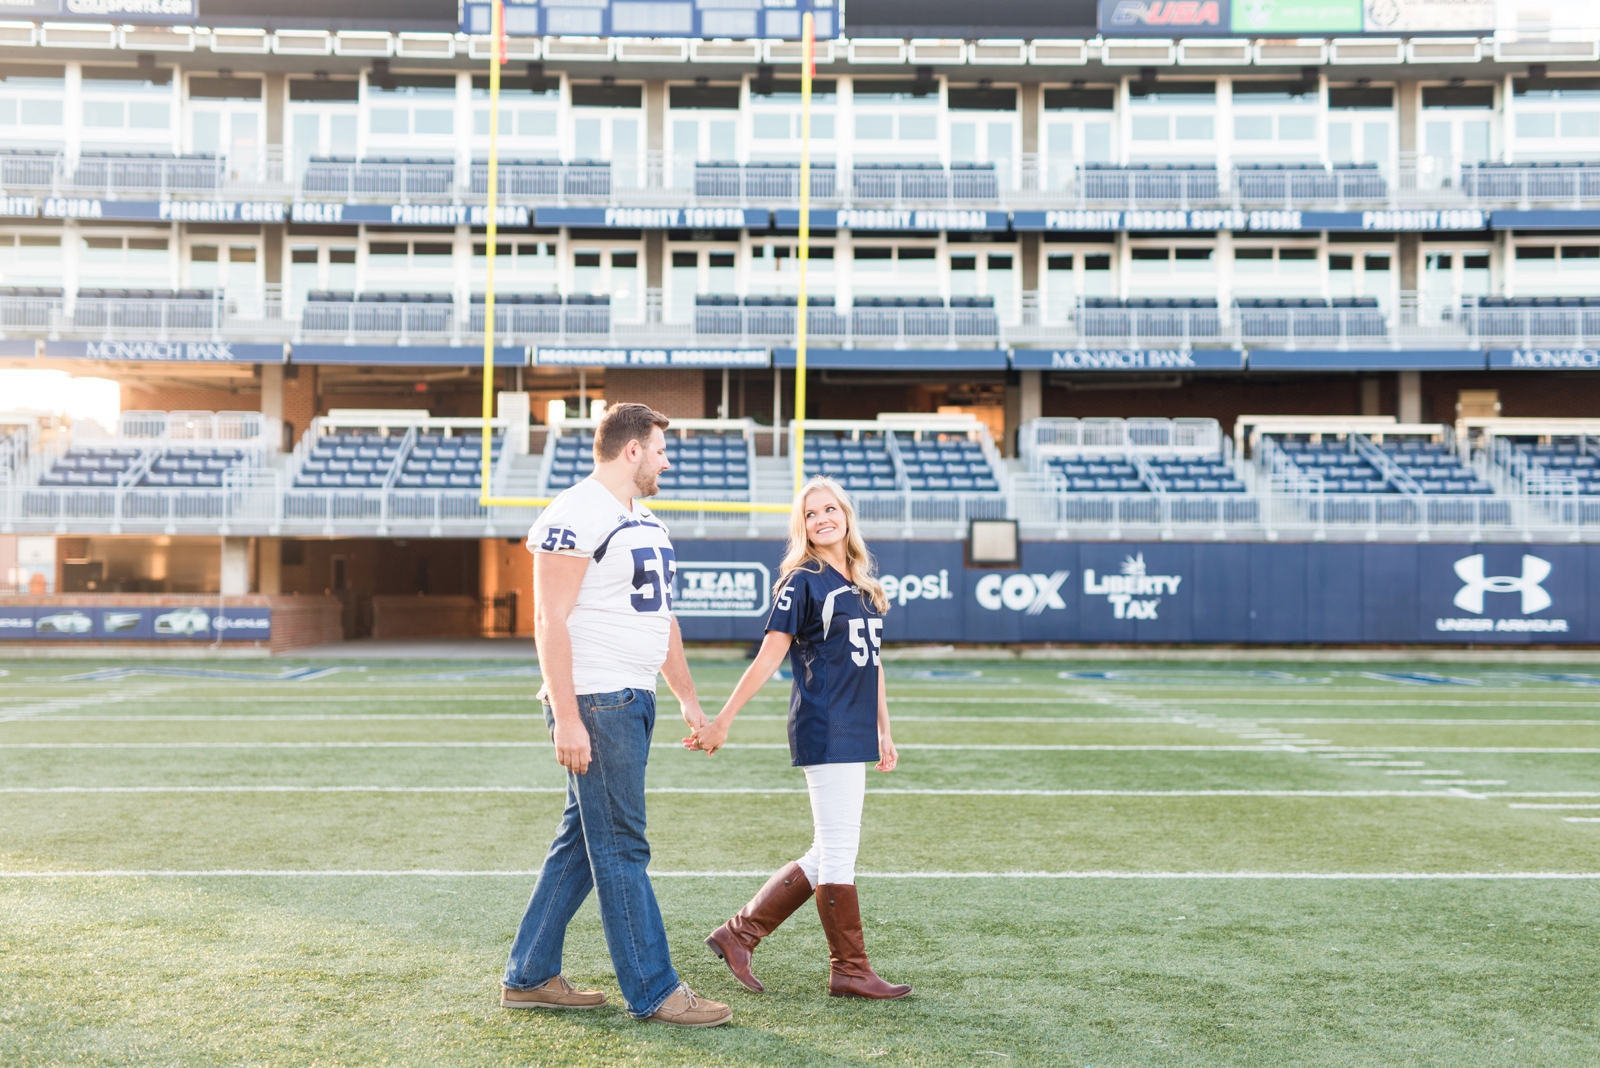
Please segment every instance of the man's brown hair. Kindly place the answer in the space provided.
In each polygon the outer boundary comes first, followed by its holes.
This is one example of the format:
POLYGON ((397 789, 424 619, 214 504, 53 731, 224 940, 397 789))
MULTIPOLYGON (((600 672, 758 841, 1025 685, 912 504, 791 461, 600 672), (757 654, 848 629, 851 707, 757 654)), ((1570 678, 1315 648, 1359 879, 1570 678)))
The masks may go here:
POLYGON ((607 462, 617 458, 629 442, 637 440, 647 445, 653 428, 658 427, 664 431, 669 425, 668 418, 643 403, 621 403, 607 409, 597 427, 593 447, 595 463, 607 462))

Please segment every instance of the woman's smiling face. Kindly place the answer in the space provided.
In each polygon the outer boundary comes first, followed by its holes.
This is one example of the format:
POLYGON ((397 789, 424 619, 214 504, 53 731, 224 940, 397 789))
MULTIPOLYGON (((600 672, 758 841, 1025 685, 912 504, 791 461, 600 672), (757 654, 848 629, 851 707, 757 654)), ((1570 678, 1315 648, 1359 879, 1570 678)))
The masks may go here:
POLYGON ((805 526, 808 539, 812 545, 821 548, 831 547, 840 544, 847 536, 847 524, 844 510, 833 493, 826 489, 818 488, 807 495, 805 503, 805 526))

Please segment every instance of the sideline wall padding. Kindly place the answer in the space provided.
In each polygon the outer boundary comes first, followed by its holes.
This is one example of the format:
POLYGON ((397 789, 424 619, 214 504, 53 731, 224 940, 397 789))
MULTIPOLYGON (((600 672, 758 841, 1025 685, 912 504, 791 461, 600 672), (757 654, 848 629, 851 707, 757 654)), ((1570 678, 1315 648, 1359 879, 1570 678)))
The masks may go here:
MULTIPOLYGON (((967 569, 961 542, 878 542, 871 544, 895 601, 883 631, 886 641, 993 643, 1027 642, 1288 643, 1600 643, 1600 545, 1175 543, 1024 543, 1020 569, 967 569)), ((783 545, 775 541, 682 541, 676 543, 679 560, 693 565, 699 591, 722 590, 714 604, 704 592, 699 602, 707 614, 679 616, 684 635, 693 642, 759 639, 771 591, 754 589, 760 566, 775 576, 783 545)))

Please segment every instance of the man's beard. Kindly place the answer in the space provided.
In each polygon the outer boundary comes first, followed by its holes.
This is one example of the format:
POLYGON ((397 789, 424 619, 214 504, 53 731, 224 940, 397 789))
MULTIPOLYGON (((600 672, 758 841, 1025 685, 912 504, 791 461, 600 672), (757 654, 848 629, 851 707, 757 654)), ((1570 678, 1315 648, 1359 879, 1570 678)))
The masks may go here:
POLYGON ((648 497, 656 495, 659 491, 658 486, 658 473, 649 470, 649 463, 647 459, 635 470, 633 478, 636 497, 648 497))

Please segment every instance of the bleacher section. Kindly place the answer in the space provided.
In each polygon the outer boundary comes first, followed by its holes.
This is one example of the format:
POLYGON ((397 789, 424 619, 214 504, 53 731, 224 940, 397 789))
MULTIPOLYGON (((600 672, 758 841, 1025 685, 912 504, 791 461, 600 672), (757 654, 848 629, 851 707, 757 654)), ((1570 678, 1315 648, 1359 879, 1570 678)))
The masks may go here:
MULTIPOLYGON (((480 436, 450 436, 431 432, 418 435, 406 454, 398 481, 399 487, 409 489, 477 489, 481 484, 482 458, 482 442, 480 436)), ((504 443, 504 434, 491 437, 491 467, 499 459, 504 443)))
POLYGON ((832 432, 808 432, 805 437, 804 472, 807 477, 822 474, 835 480, 851 491, 875 490, 888 491, 906 488, 897 474, 894 456, 890 452, 889 435, 883 431, 840 431, 832 432))
POLYGON ((1563 435, 1541 440, 1524 437, 1508 439, 1510 455, 1516 462, 1516 468, 1525 489, 1530 492, 1600 495, 1600 438, 1584 435, 1563 435))
POLYGON ((1243 493, 1247 487, 1234 469, 1228 453, 1230 444, 1221 434, 1218 422, 1208 419, 1042 419, 1027 423, 1022 432, 1023 452, 1031 471, 1058 492, 1075 494, 1188 493, 1243 493))
MULTIPOLYGON (((970 416, 885 413, 872 421, 834 420, 807 420, 803 468, 806 477, 821 474, 831 477, 853 493, 882 492, 997 494, 1001 488, 999 457, 987 427, 970 416)), ((794 443, 791 430, 791 456, 794 443)))
POLYGON ((1338 494, 1491 495, 1494 488, 1469 469, 1452 449, 1447 427, 1397 427, 1393 431, 1371 434, 1354 431, 1326 431, 1310 427, 1304 433, 1276 432, 1265 435, 1258 459, 1267 473, 1281 480, 1290 491, 1338 494))
POLYGON ((899 430, 892 437, 904 473, 907 487, 913 491, 998 492, 1000 487, 997 471, 983 447, 983 442, 968 434, 899 430))
POLYGON ((214 447, 169 447, 153 459, 136 484, 140 486, 181 488, 194 487, 222 487, 225 472, 248 465, 250 454, 242 450, 231 450, 214 447))
POLYGON ((138 467, 145 450, 137 446, 77 446, 67 449, 39 479, 40 486, 98 486, 113 487, 123 483, 124 476, 130 474, 130 470, 138 467))
POLYGON ((403 435, 385 436, 379 430, 327 433, 315 438, 305 458, 293 476, 292 485, 297 488, 381 488, 387 485, 401 455, 403 435))
MULTIPOLYGON (((670 468, 659 477, 658 484, 663 497, 722 499, 749 499, 753 483, 753 423, 746 420, 675 420, 665 435, 670 468)), ((555 427, 547 448, 549 454, 544 490, 555 494, 588 476, 593 470, 593 423, 586 422, 555 427)))

